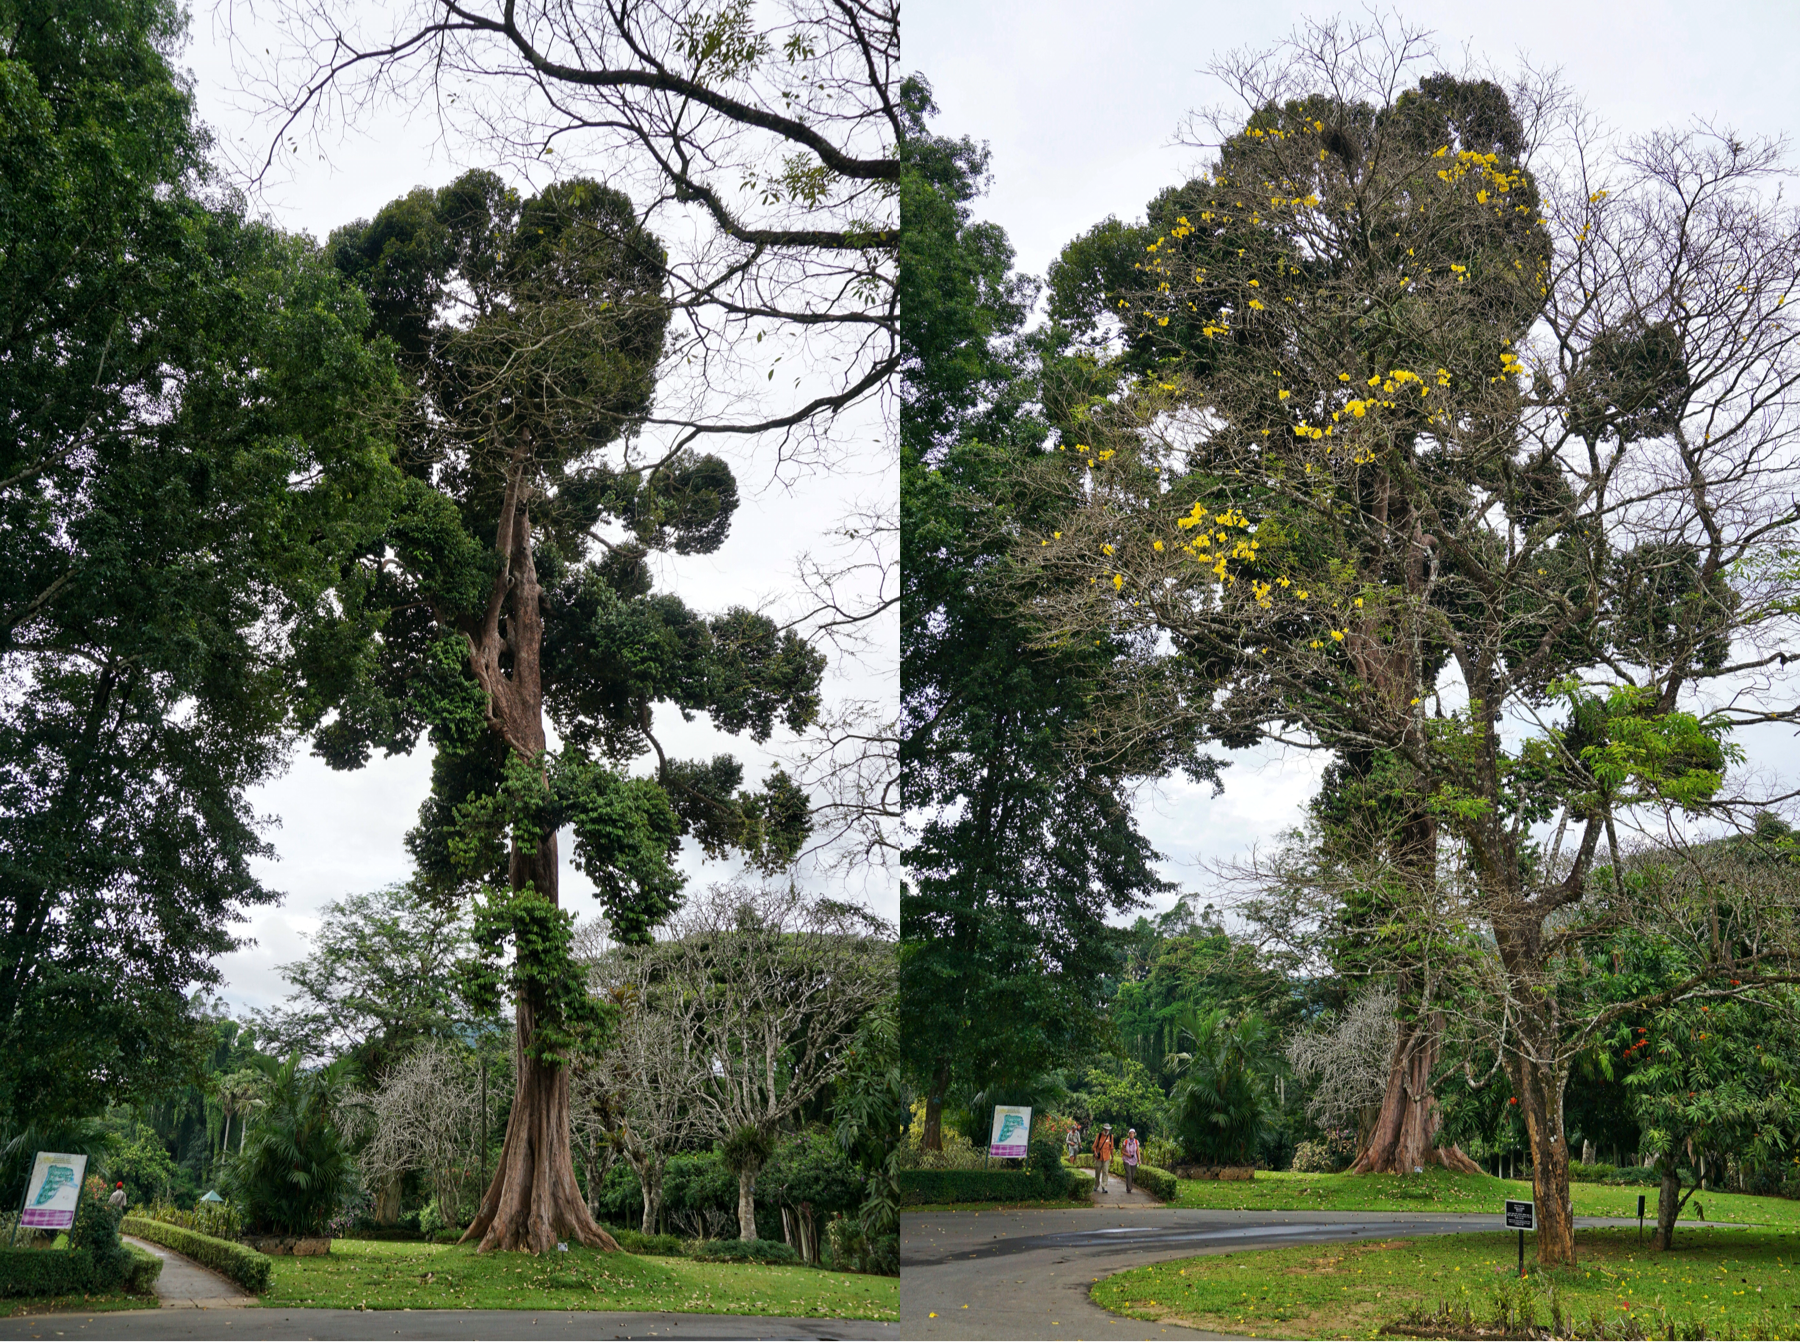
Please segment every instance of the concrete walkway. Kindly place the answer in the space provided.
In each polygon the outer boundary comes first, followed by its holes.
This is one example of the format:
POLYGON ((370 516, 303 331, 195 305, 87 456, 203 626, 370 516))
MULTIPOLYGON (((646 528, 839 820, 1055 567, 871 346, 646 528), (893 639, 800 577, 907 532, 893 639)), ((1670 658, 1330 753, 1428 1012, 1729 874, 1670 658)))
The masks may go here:
POLYGON ((1163 1207, 1162 1203, 1144 1191, 1141 1186, 1135 1186, 1130 1194, 1126 1194, 1123 1175, 1109 1175, 1107 1192, 1096 1191, 1093 1196, 1093 1206, 1101 1209, 1146 1211, 1163 1207))
POLYGON ((835 1339, 891 1340, 909 1336, 898 1323, 752 1316, 624 1312, 452 1310, 397 1310, 289 1309, 276 1307, 207 1314, 173 1310, 41 1315, 0 1320, 0 1340, 88 1342, 300 1342, 310 1339, 373 1342, 407 1338, 424 1342, 468 1342, 469 1338, 501 1342, 608 1342, 643 1339, 671 1342, 825 1342, 835 1339))
POLYGON ((245 1292, 238 1284, 178 1253, 158 1244, 131 1236, 121 1236, 125 1241, 162 1259, 163 1267, 153 1287, 163 1309, 193 1309, 237 1308, 256 1305, 258 1298, 245 1292))

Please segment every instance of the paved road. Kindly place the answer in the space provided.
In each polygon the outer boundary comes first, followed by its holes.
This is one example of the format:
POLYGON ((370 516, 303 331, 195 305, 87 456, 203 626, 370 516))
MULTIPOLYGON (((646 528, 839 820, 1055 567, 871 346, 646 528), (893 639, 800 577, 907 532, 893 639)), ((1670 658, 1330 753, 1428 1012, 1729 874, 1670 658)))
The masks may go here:
POLYGON ((901 1325, 877 1322, 666 1313, 485 1311, 479 1310, 369 1311, 313 1309, 254 1308, 201 1312, 171 1309, 88 1314, 57 1314, 0 1320, 0 1339, 170 1339, 287 1340, 486 1339, 555 1342, 609 1339, 671 1339, 675 1342, 735 1342, 765 1339, 901 1339, 901 1325))
MULTIPOLYGON (((1252 1212, 1169 1209, 1123 1211, 1099 1207, 1087 1209, 907 1214, 901 1220, 901 1311, 907 1339, 1200 1338, 1228 1336, 1122 1318, 1091 1303, 1087 1292, 1095 1281, 1125 1268, 1181 1257, 1289 1244, 1504 1228, 1502 1216, 1363 1212, 1252 1212)), ((1637 1224, 1635 1220, 1578 1218, 1577 1225, 1637 1224)))

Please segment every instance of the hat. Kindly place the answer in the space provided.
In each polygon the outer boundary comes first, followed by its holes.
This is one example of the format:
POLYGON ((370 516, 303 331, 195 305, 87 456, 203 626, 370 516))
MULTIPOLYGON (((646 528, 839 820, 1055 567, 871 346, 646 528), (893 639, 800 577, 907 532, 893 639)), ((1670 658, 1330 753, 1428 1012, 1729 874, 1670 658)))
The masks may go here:
POLYGON ((1135 1128, 1128 1128, 1128 1135, 1135 1135, 1135 1128))
POLYGON ((121 1180, 116 1185, 116 1187, 121 1188, 124 1186, 121 1180))
POLYGON ((1104 1131, 1110 1132, 1112 1130, 1112 1126, 1109 1122, 1102 1125, 1104 1131))

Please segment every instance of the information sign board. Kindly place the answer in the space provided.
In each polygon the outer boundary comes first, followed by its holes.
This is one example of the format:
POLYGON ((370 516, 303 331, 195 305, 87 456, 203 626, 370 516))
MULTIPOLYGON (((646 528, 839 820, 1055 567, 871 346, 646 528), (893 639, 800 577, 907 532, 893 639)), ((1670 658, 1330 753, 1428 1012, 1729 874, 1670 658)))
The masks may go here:
POLYGON ((1027 1156, 1032 1107, 995 1106, 988 1155, 993 1158, 1023 1158, 1027 1156))
POLYGON ((37 1152, 27 1189, 20 1222, 23 1228, 66 1230, 72 1226, 80 1195, 88 1157, 84 1154, 37 1152))
POLYGON ((1530 1201, 1505 1200, 1506 1227, 1521 1230, 1535 1230, 1534 1217, 1534 1203, 1530 1201))

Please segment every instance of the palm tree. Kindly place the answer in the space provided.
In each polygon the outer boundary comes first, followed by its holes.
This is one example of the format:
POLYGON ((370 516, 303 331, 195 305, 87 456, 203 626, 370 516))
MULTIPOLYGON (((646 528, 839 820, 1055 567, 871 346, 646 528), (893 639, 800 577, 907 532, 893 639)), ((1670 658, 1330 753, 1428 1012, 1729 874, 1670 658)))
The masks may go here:
POLYGON ((352 1159, 334 1119, 342 1090, 344 1064, 340 1062, 314 1072, 302 1072, 298 1050, 284 1063, 258 1059, 268 1082, 254 1125, 227 1169, 227 1179, 251 1229, 295 1235, 318 1234, 335 1213, 351 1177, 352 1159))
POLYGON ((1188 1158, 1219 1164, 1251 1164, 1268 1131, 1275 1083, 1286 1072, 1285 1056, 1266 1020, 1254 1011, 1232 1021, 1221 1008, 1203 1012, 1190 1002, 1172 1020, 1174 1042, 1186 1048, 1170 1053, 1165 1061, 1178 1077, 1171 1096, 1172 1121, 1188 1158))

